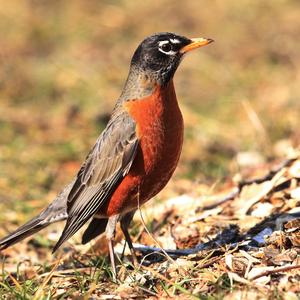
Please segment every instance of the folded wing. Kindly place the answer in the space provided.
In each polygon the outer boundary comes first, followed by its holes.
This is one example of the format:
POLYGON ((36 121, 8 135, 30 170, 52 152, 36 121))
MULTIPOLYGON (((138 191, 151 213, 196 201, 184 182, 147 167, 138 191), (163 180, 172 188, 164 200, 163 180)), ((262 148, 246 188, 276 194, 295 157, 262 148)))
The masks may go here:
POLYGON ((105 129, 98 139, 95 145, 87 157, 78 173, 77 178, 68 196, 67 207, 68 216, 66 224, 62 234, 53 251, 55 251, 68 239, 80 229, 100 208, 111 196, 114 191, 129 171, 134 160, 138 144, 138 139, 136 135, 136 126, 134 120, 125 112, 115 113, 105 129))

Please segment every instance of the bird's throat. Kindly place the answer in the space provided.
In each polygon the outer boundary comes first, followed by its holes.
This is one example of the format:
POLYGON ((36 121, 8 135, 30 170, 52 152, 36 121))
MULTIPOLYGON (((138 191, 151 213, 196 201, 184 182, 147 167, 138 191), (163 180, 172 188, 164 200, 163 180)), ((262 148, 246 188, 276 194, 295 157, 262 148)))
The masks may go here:
POLYGON ((141 99, 151 95, 155 90, 159 84, 155 77, 155 75, 147 72, 148 71, 141 70, 134 67, 131 67, 129 74, 127 79, 122 93, 120 97, 121 102, 122 101, 129 101, 137 99, 141 99))

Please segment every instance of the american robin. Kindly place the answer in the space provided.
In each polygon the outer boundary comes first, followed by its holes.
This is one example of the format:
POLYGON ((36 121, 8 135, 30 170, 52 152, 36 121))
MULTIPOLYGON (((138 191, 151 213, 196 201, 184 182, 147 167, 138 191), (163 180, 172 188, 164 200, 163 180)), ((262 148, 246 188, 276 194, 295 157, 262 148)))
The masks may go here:
POLYGON ((116 271, 113 246, 116 224, 120 220, 122 230, 134 258, 134 250, 128 230, 129 225, 137 208, 157 194, 167 183, 175 170, 180 156, 183 140, 183 121, 176 97, 173 81, 174 74, 185 54, 191 50, 204 46, 212 42, 212 39, 199 38, 191 39, 172 33, 158 33, 145 38, 136 50, 132 58, 128 77, 122 92, 116 104, 111 117, 105 129, 99 137, 83 163, 76 177, 55 199, 52 203, 37 216, 0 241, 0 250, 4 249, 47 226, 57 221, 66 220, 64 229, 53 251, 57 250, 60 246, 80 229, 86 222, 91 221, 83 235, 82 242, 86 243, 101 233, 105 231, 108 242, 111 262, 114 275, 116 271))

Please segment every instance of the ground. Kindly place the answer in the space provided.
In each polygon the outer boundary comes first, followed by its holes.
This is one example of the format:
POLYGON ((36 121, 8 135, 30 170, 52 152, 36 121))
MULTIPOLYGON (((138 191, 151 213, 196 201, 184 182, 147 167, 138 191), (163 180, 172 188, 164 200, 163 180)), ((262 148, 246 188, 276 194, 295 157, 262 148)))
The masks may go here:
MULTIPOLYGON (((16 228, 42 209, 76 173, 81 163, 104 126, 124 84, 131 56, 138 43, 147 35, 160 31, 172 31, 191 37, 203 36, 213 38, 216 42, 186 57, 175 76, 176 91, 185 118, 185 141, 181 159, 175 174, 166 189, 145 206, 136 216, 131 231, 136 243, 169 249, 191 249, 188 256, 149 256, 147 248, 141 248, 140 257, 146 257, 144 265, 133 269, 127 249, 120 268, 120 284, 114 284, 111 279, 111 272, 102 238, 94 244, 80 246, 80 232, 68 243, 62 251, 53 256, 51 250, 64 224, 53 225, 37 235, 1 253, 2 268, 0 286, 0 298, 16 299, 52 299, 101 297, 138 298, 173 297, 215 299, 244 299, 257 297, 275 299, 297 299, 299 275, 299 249, 297 222, 297 210, 299 198, 299 158, 298 154, 300 97, 299 80, 300 46, 298 39, 300 32, 300 4, 295 0, 262 1, 147 1, 138 4, 134 1, 18 1, 0 1, 0 59, 0 210, 0 238, 16 228)), ((117 251, 122 252, 122 237, 119 233, 117 251)))

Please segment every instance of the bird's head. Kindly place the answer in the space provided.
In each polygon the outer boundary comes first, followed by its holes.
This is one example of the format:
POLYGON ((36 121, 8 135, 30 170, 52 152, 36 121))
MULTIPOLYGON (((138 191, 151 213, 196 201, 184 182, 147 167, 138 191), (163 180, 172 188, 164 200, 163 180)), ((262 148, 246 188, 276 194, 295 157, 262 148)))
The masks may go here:
POLYGON ((212 39, 200 38, 195 38, 191 39, 172 33, 158 33, 145 38, 138 47, 135 52, 132 59, 131 66, 149 74, 149 76, 161 85, 166 84, 173 76, 181 60, 186 53, 192 50, 206 45, 214 41, 212 39))

